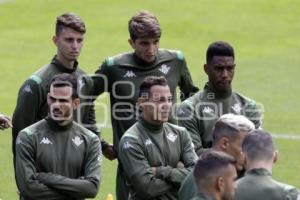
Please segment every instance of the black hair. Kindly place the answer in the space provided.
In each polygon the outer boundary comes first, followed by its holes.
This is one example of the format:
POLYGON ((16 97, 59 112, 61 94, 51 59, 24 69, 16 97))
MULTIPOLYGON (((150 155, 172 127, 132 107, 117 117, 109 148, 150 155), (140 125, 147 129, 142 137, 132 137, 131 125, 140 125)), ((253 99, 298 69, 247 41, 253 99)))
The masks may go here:
POLYGON ((235 58, 234 50, 232 46, 228 43, 223 41, 218 41, 211 43, 208 48, 206 54, 206 62, 209 63, 211 62, 214 56, 229 56, 235 58))

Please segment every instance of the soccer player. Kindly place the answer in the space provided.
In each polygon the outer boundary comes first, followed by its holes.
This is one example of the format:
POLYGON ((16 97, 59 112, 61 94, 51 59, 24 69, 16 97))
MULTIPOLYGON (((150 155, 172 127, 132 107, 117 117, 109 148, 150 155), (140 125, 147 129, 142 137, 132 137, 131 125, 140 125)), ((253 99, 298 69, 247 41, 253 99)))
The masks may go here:
MULTIPOLYGON (((212 150, 226 153, 236 159, 235 167, 239 178, 243 176, 244 168, 244 158, 241 147, 243 141, 246 135, 255 128, 253 123, 244 116, 240 115, 236 115, 229 113, 231 114, 226 114, 221 116, 216 123, 213 132, 213 145, 211 149, 212 150)), ((193 174, 191 172, 187 177, 182 183, 179 192, 179 200, 183 200, 190 199, 197 195, 197 189, 193 174)))
POLYGON ((196 197, 192 198, 192 200, 233 200, 234 198, 235 188, 234 183, 236 176, 236 171, 234 166, 235 164, 235 159, 231 156, 225 153, 217 151, 206 151, 200 158, 196 164, 193 174, 196 180, 198 193, 196 197))
POLYGON ((137 200, 142 199, 177 199, 177 193, 182 181, 191 170, 195 163, 197 156, 192 146, 191 140, 185 128, 174 125, 168 122, 170 112, 172 105, 172 95, 166 79, 163 77, 150 76, 145 78, 140 87, 138 103, 142 111, 141 116, 137 122, 132 127, 126 131, 121 140, 119 146, 119 158, 123 167, 127 183, 130 187, 130 192, 129 199, 137 200))
POLYGON ((47 101, 49 109, 49 116, 26 128, 21 131, 16 141, 16 179, 18 188, 20 192, 20 196, 22 200, 56 199, 66 200, 92 198, 96 196, 100 182, 100 173, 101 151, 100 140, 95 134, 77 123, 73 119, 73 110, 79 108, 80 102, 77 91, 77 81, 75 77, 69 74, 62 73, 54 76, 51 82, 50 91, 47 95, 47 101))
MULTIPOLYGON (((184 57, 180 51, 168 50, 159 48, 161 33, 161 29, 157 18, 151 13, 147 11, 142 11, 132 17, 129 22, 128 26, 130 37, 128 41, 134 51, 107 58, 96 72, 93 78, 94 82, 94 95, 97 96, 106 91, 110 93, 111 111, 111 118, 113 130, 113 145, 109 144, 102 146, 104 156, 111 160, 117 158, 118 152, 118 145, 121 138, 125 131, 137 121, 137 112, 136 105, 138 97, 138 90, 144 78, 149 75, 162 76, 166 77, 173 97, 173 102, 176 102, 176 88, 178 85, 182 93, 181 98, 183 100, 198 91, 198 88, 194 86, 184 57)), ((126 187, 122 178, 122 168, 119 164, 117 178, 117 199, 127 199, 127 194, 123 194, 126 187)))
POLYGON ((212 130, 215 123, 220 116, 227 113, 232 113, 245 116, 254 123, 256 128, 261 127, 261 113, 260 109, 254 101, 233 91, 231 84, 233 80, 236 66, 235 62, 235 56, 233 47, 227 43, 220 40, 209 45, 206 54, 206 63, 204 66, 204 70, 208 77, 208 82, 205 86, 203 91, 197 93, 193 96, 183 102, 179 107, 177 113, 179 125, 184 126, 189 132, 193 141, 197 155, 200 155, 206 148, 210 148, 212 145, 212 130))
POLYGON ((5 129, 11 127, 12 127, 12 126, 10 118, 2 114, 0 114, 0 129, 5 129))
MULTIPOLYGON (((51 80, 56 74, 67 73, 71 74, 78 78, 86 73, 79 68, 77 60, 80 54, 83 43, 86 30, 84 22, 76 15, 72 13, 66 13, 57 17, 56 24, 56 29, 55 36, 53 36, 53 41, 57 48, 57 53, 48 65, 44 66, 32 75, 24 82, 19 91, 17 103, 13 116, 12 123, 13 123, 12 136, 12 148, 15 156, 15 141, 18 134, 22 129, 46 117, 48 112, 47 97, 47 89, 51 80)), ((85 125, 98 135, 95 119, 95 110, 91 102, 88 106, 82 106, 78 109, 74 116, 75 121, 85 125)), ((92 87, 92 83, 91 79, 85 78, 86 79, 81 79, 79 88, 82 88, 82 84, 86 85, 84 93, 89 94, 92 87)), ((90 100, 81 98, 81 103, 86 103, 90 100)))
POLYGON ((246 172, 245 176, 237 181, 236 195, 235 199, 238 200, 262 199, 267 200, 300 200, 300 195, 298 190, 294 187, 277 181, 272 178, 272 169, 274 164, 277 160, 278 152, 275 148, 270 134, 264 131, 260 130, 255 130, 246 136, 243 142, 242 147, 243 152, 245 156, 246 162, 246 172))

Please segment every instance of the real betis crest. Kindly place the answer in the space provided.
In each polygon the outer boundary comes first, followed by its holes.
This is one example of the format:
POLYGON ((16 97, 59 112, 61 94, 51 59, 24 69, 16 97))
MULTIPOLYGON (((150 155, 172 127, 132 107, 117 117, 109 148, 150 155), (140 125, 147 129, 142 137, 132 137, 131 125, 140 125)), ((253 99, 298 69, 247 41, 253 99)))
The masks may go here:
POLYGON ((80 146, 81 145, 83 141, 79 136, 75 136, 72 140, 73 142, 76 146, 80 146))
POLYGON ((169 139, 172 143, 173 142, 177 139, 177 135, 171 132, 167 134, 168 141, 169 139))
POLYGON ((170 69, 170 67, 165 64, 162 64, 160 68, 159 67, 159 71, 160 71, 164 74, 166 75, 169 71, 170 69))
POLYGON ((240 114, 242 109, 240 104, 238 103, 234 104, 231 108, 235 111, 236 114, 240 114))

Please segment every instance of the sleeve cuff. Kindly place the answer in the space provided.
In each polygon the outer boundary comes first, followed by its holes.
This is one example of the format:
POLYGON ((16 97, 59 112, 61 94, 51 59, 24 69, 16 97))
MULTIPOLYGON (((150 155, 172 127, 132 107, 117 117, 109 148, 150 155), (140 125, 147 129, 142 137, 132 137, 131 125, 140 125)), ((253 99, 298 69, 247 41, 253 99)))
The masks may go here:
POLYGON ((171 173, 173 168, 169 166, 159 166, 161 167, 157 167, 156 170, 156 176, 157 178, 165 180, 169 178, 167 177, 170 177, 171 173))

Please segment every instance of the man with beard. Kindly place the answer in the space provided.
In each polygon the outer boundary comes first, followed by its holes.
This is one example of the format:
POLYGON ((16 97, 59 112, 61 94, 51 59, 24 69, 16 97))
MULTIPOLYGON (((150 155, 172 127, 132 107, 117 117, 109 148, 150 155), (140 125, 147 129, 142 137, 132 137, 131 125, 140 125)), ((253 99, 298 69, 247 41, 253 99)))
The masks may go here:
POLYGON ((234 200, 235 186, 236 171, 235 167, 235 159, 231 156, 225 153, 217 151, 207 151, 200 157, 195 166, 193 173, 194 177, 196 181, 198 191, 197 196, 190 200, 234 200))
POLYGON ((208 77, 208 83, 205 85, 204 90, 197 93, 193 96, 183 102, 178 109, 177 113, 179 124, 187 129, 192 139, 198 157, 207 148, 212 147, 212 130, 215 123, 220 116, 227 113, 231 113, 245 116, 254 123, 256 128, 261 127, 261 113, 256 103, 252 100, 233 91, 232 90, 231 83, 233 79, 236 65, 235 62, 235 56, 233 47, 229 44, 222 41, 211 43, 209 46, 206 53, 206 63, 204 66, 204 70, 208 77))
POLYGON ((77 80, 71 74, 58 74, 52 79, 49 92, 47 95, 47 101, 49 108, 49 116, 26 128, 21 131, 16 141, 16 180, 20 195, 21 200, 30 200, 51 199, 70 200, 75 199, 94 198, 97 194, 100 183, 100 175, 101 147, 99 139, 95 134, 77 123, 73 119, 73 111, 79 107, 80 103, 77 91, 77 80))
MULTIPOLYGON (((213 132, 213 145, 211 150, 223 152, 228 154, 235 158, 236 162, 235 166, 239 179, 243 174, 244 162, 244 158, 241 147, 243 141, 245 136, 251 131, 255 128, 253 123, 245 117, 241 115, 236 115, 229 113, 231 114, 226 114, 221 116, 216 123, 213 132)), ((196 183, 191 172, 187 177, 182 183, 179 192, 179 200, 183 200, 190 199, 195 196, 197 192, 196 183)))
POLYGON ((192 146, 191 140, 185 128, 174 125, 168 122, 170 112, 172 105, 172 95, 166 79, 163 77, 150 76, 145 78, 140 87, 138 103, 142 111, 140 118, 132 127, 127 130, 120 141, 119 150, 119 157, 124 170, 125 176, 130 189, 129 199, 135 200, 150 199, 162 200, 167 199, 174 200, 178 198, 178 190, 182 181, 191 170, 197 158, 194 150, 192 146))

